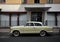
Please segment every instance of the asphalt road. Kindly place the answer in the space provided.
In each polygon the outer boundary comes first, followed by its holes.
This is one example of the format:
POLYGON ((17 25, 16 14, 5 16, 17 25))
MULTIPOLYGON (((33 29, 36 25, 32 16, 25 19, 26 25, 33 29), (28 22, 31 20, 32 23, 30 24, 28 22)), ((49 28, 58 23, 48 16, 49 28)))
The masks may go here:
POLYGON ((5 32, 0 32, 0 42, 60 42, 60 35, 54 35, 43 37, 38 36, 40 35, 22 35, 18 37, 9 36, 11 35, 7 32, 3 33, 5 32))

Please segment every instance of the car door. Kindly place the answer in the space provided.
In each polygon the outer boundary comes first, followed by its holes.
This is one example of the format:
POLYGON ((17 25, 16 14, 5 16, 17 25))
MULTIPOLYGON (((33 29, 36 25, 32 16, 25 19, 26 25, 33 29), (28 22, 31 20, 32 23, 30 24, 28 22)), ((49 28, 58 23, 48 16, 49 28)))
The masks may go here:
POLYGON ((35 27, 34 25, 35 31, 35 33, 40 33, 40 32, 42 29, 42 25, 38 23, 34 23, 35 27))
POLYGON ((24 33, 35 33, 34 24, 32 23, 27 23, 27 24, 24 28, 24 33))

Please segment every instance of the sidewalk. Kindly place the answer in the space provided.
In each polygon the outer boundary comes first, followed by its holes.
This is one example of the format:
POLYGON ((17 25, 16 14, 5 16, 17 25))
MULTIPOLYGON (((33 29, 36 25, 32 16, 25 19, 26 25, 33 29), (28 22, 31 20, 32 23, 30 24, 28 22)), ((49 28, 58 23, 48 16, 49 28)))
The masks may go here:
POLYGON ((11 30, 9 29, 0 29, 0 32, 9 32, 11 30))

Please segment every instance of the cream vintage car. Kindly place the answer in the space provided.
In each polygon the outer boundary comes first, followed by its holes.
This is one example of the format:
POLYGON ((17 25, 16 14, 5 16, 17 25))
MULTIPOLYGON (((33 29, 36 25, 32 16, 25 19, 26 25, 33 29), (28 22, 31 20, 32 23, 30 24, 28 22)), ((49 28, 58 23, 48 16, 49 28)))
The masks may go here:
POLYGON ((46 36, 48 32, 49 33, 53 32, 53 28, 48 26, 43 26, 42 22, 36 22, 32 21, 34 22, 28 22, 27 21, 26 26, 14 26, 10 27, 10 33, 15 36, 18 36, 23 33, 39 33, 41 37, 42 36, 46 36))

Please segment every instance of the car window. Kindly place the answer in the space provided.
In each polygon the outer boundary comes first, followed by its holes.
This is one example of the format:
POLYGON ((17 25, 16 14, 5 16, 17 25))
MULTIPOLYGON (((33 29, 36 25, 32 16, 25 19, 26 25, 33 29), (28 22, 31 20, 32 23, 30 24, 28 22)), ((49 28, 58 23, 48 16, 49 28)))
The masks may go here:
POLYGON ((36 27, 37 26, 42 26, 42 25, 38 23, 34 23, 36 27))
POLYGON ((26 26, 34 26, 34 24, 32 23, 27 23, 26 26))
POLYGON ((34 26, 34 24, 32 23, 30 23, 30 26, 34 26))
POLYGON ((29 23, 27 23, 26 26, 29 26, 29 23))

